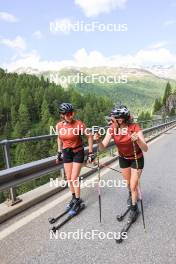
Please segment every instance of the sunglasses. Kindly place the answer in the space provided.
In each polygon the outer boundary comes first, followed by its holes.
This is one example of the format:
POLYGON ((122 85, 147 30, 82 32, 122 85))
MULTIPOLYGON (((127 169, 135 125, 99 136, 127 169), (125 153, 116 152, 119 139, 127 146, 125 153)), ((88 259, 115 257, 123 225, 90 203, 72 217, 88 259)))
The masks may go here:
POLYGON ((69 112, 67 113, 61 113, 62 117, 63 116, 71 117, 73 114, 73 112, 69 112))
POLYGON ((112 115, 111 117, 110 115, 110 120, 111 118, 120 119, 124 119, 124 117, 122 116, 118 116, 112 115))

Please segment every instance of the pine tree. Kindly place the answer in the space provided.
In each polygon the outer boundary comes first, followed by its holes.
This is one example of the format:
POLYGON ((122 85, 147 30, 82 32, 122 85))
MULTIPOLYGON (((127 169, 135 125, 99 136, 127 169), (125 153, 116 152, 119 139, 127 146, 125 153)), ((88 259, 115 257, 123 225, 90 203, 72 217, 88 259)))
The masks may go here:
POLYGON ((163 98, 163 105, 166 106, 166 104, 167 98, 171 95, 172 91, 172 89, 170 83, 168 82, 166 86, 163 98))
POLYGON ((18 119, 18 115, 14 105, 12 105, 11 112, 11 123, 13 127, 15 126, 18 119))
POLYGON ((145 114, 143 110, 139 115, 137 120, 138 122, 143 121, 144 121, 145 117, 145 114))
POLYGON ((1 67, 0 69, 0 78, 3 78, 5 76, 5 72, 1 67))
POLYGON ((19 120, 16 125, 16 135, 17 133, 19 137, 25 137, 25 136, 31 127, 31 123, 28 109, 27 109, 26 105, 22 104, 21 104, 19 108, 18 115, 18 120, 19 120))
POLYGON ((153 112, 155 113, 159 111, 161 109, 162 105, 161 100, 157 98, 156 98, 154 103, 153 112))
POLYGON ((49 109, 48 108, 48 104, 46 100, 47 99, 44 99, 41 107, 41 115, 42 123, 47 124, 49 120, 50 116, 49 109))
POLYGON ((151 119, 151 114, 147 111, 146 110, 144 119, 147 121, 151 119))

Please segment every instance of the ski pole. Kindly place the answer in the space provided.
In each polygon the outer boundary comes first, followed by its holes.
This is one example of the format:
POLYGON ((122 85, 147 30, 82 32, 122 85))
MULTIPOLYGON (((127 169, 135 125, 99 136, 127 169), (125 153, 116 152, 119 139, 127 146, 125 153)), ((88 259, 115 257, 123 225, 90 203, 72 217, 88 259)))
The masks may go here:
MULTIPOLYGON (((98 191, 99 207, 99 214, 100 224, 101 222, 101 210, 102 212, 101 207, 101 198, 100 183, 100 161, 99 154, 99 150, 98 139, 97 142, 97 158, 98 174, 98 187, 97 185, 98 191)), ((98 126, 94 126, 94 133, 98 133, 99 129, 99 128, 98 126)))
POLYGON ((102 167, 106 167, 110 169, 119 173, 122 173, 120 171, 109 166, 104 164, 100 164, 100 168, 102 165, 102 167))
MULTIPOLYGON (((100 167, 106 167, 110 169, 119 173, 122 173, 120 171, 109 166, 104 164, 100 164, 100 167)), ((85 165, 85 167, 93 169, 98 168, 96 166, 92 167, 85 165)), ((96 162, 95 165, 97 165, 96 162)))
MULTIPOLYGON (((144 231, 146 231, 145 222, 144 212, 143 203, 141 191, 140 186, 140 178, 138 178, 138 189, 139 197, 141 205, 141 209, 143 222, 144 231)), ((132 141, 133 145, 133 147, 135 159, 137 171, 138 174, 139 167, 138 164, 137 155, 135 143, 136 142, 132 141)))
POLYGON ((100 170, 99 155, 99 150, 98 141, 97 143, 97 158, 98 172, 98 189, 99 203, 99 210, 100 224, 101 222, 101 199, 100 184, 100 170))

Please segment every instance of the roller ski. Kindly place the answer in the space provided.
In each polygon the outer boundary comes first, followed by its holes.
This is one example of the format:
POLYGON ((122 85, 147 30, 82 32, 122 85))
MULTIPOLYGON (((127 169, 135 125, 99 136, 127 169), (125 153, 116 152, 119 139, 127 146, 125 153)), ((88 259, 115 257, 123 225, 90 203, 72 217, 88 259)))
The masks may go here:
POLYGON ((69 221, 77 215, 84 209, 85 209, 85 205, 81 199, 77 200, 75 198, 75 200, 74 204, 70 210, 66 209, 69 211, 67 211, 68 215, 67 216, 62 222, 57 225, 52 227, 51 230, 54 232, 59 229, 69 221))
POLYGON ((73 197, 70 202, 66 205, 66 207, 65 211, 56 217, 49 218, 48 220, 50 224, 54 224, 56 222, 70 211, 73 206, 75 201, 75 197, 73 197))
POLYGON ((48 220, 50 224, 54 224, 56 222, 62 217, 68 213, 69 211, 67 208, 65 211, 56 217, 55 217, 48 218, 48 220))
POLYGON ((127 200, 127 208, 125 212, 121 214, 116 216, 117 221, 121 222, 122 221, 123 221, 125 217, 128 213, 129 212, 132 205, 132 200, 131 193, 129 190, 129 196, 127 200))
POLYGON ((125 217, 128 213, 130 211, 130 207, 128 207, 125 212, 120 215, 117 215, 116 218, 118 222, 119 222, 123 221, 125 217))
POLYGON ((132 225, 134 223, 135 223, 139 215, 139 210, 137 205, 138 204, 134 205, 130 208, 130 214, 127 222, 123 228, 122 229, 120 233, 120 236, 117 240, 116 238, 116 243, 121 243, 124 239, 124 234, 125 236, 132 225))

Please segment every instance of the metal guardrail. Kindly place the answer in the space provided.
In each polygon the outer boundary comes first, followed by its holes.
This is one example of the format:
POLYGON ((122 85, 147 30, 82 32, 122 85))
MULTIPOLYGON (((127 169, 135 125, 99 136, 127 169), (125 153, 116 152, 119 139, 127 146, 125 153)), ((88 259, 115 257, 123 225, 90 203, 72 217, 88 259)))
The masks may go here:
MULTIPOLYGON (((45 175, 55 171, 63 169, 63 165, 61 162, 58 166, 55 161, 55 156, 36 161, 32 162, 22 165, 10 168, 10 145, 21 142, 25 142, 42 140, 49 139, 55 137, 55 135, 46 135, 42 136, 11 140, 4 140, 0 142, 0 145, 3 145, 6 164, 7 169, 0 171, 0 192, 10 188, 11 203, 12 205, 20 201, 16 196, 15 187, 23 183, 27 182, 45 175)), ((164 123, 147 128, 143 130, 144 135, 149 136, 154 136, 158 135, 168 128, 175 124, 176 124, 176 118, 171 118, 166 120, 165 118, 164 123)), ((113 141, 109 144, 108 148, 115 146, 113 141)), ((89 153, 88 152, 88 148, 86 146, 85 150, 85 154, 89 153)), ((161 123, 162 119, 158 119, 158 123, 161 123)), ((94 152, 97 148, 96 144, 94 146, 94 152)), ((155 122, 156 124, 156 119, 155 122)))
MULTIPOLYGON (((56 158, 57 157, 54 156, 22 165, 17 166, 7 169, 0 171, 0 191, 14 187, 28 181, 35 179, 52 172, 59 170, 63 168, 63 163, 61 162, 60 164, 56 164, 56 158)), ((94 144, 93 147, 94 152, 96 152, 97 148, 97 144, 94 144)), ((111 142, 108 147, 109 148, 113 147, 115 142, 111 142)), ((85 150, 85 155, 89 154, 88 153, 88 147, 86 147, 85 150)))
MULTIPOLYGON (((7 140, 7 139, 0 141, 0 145, 2 145, 2 147, 9 146, 9 147, 13 144, 28 142, 38 141, 43 140, 51 139, 57 136, 54 134, 52 135, 46 135, 30 137, 17 139, 7 140)), ((145 123, 151 123, 153 127, 156 123, 156 125, 169 122, 176 118, 176 117, 172 118, 160 119, 152 120, 138 121, 138 122, 141 126, 143 128, 145 123)), ((137 122, 137 121, 135 118, 135 122, 137 122)), ((106 128, 109 126, 105 127, 106 128)))

